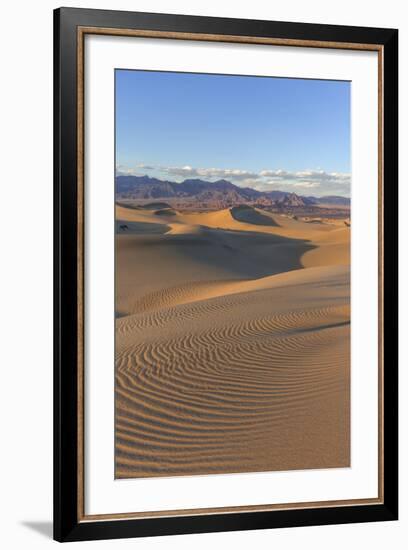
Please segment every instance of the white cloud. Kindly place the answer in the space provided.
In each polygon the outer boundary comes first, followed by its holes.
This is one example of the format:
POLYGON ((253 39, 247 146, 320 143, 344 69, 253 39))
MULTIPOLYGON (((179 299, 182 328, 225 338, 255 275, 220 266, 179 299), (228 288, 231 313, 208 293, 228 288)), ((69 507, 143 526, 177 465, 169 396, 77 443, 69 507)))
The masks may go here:
POLYGON ((235 169, 202 168, 194 168, 188 165, 183 167, 165 166, 159 166, 158 170, 163 173, 170 176, 195 177, 199 177, 213 179, 228 179, 241 181, 250 178, 255 178, 259 177, 259 174, 243 170, 235 169))
POLYGON ((293 191, 295 187, 297 193, 306 194, 312 190, 317 195, 344 195, 348 196, 350 193, 351 177, 350 173, 328 172, 320 169, 318 170, 288 171, 279 169, 277 170, 263 170, 260 174, 263 179, 257 181, 255 187, 259 190, 266 191, 276 189, 284 191, 293 191))
POLYGON ((260 173, 261 176, 264 177, 280 179, 283 179, 292 173, 289 172, 284 170, 279 169, 277 170, 262 170, 260 173))
POLYGON ((141 163, 139 164, 138 164, 135 166, 139 169, 150 170, 154 170, 155 167, 154 166, 141 163))
MULTIPOLYGON (((135 168, 130 168, 123 165, 118 165, 116 166, 115 175, 118 176, 127 176, 131 175, 138 176, 145 174, 141 172, 135 168)), ((144 167, 138 165, 139 169, 144 167)))
POLYGON ((297 182, 293 184, 295 186, 293 187, 310 188, 315 188, 320 186, 321 184, 318 182, 297 182))
POLYGON ((260 172, 260 175, 271 180, 282 181, 300 181, 306 183, 316 181, 329 183, 327 182, 342 184, 350 185, 350 174, 346 173, 331 172, 327 172, 323 170, 312 170, 296 171, 292 172, 278 169, 280 170, 264 170, 260 172))
POLYGON ((117 166, 117 174, 128 175, 140 175, 146 171, 154 171, 154 175, 163 179, 167 178, 176 181, 192 178, 200 178, 209 181, 215 181, 219 179, 226 179, 242 187, 250 187, 262 191, 280 190, 285 191, 295 191, 300 194, 309 193, 311 189, 317 195, 337 194, 349 196, 350 191, 351 177, 350 173, 330 172, 320 169, 307 169, 299 171, 290 171, 282 169, 264 169, 257 172, 238 169, 206 168, 197 168, 189 165, 181 166, 156 166, 140 163, 134 168, 129 168, 122 166, 117 166))

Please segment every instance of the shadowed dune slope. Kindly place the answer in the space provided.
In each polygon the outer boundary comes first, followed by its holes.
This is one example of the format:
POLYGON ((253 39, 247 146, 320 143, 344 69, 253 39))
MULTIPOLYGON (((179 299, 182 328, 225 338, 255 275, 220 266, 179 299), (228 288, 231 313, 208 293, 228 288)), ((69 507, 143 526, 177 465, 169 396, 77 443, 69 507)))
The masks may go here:
POLYGON ((235 220, 256 225, 274 226, 277 227, 280 226, 272 216, 267 216, 262 213, 258 210, 254 208, 246 206, 241 206, 239 207, 234 207, 230 209, 232 216, 235 220))
POLYGON ((271 235, 205 229, 196 226, 172 225, 171 231, 165 234, 151 234, 147 235, 125 234, 118 235, 116 241, 116 306, 118 311, 129 314, 137 312, 140 298, 159 290, 163 290, 163 282, 166 289, 186 283, 221 281, 235 279, 254 279, 301 268, 301 256, 314 247, 306 241, 294 240, 271 235))
POLYGON ((348 251, 350 230, 334 225, 311 224, 272 214, 248 210, 244 220, 235 218, 230 210, 155 215, 153 210, 128 209, 118 206, 116 219, 130 228, 124 232, 117 227, 116 246, 116 447, 115 473, 118 478, 205 474, 349 466, 350 453, 349 414, 350 328, 348 251), (271 223, 260 224, 259 216, 270 217, 271 223))

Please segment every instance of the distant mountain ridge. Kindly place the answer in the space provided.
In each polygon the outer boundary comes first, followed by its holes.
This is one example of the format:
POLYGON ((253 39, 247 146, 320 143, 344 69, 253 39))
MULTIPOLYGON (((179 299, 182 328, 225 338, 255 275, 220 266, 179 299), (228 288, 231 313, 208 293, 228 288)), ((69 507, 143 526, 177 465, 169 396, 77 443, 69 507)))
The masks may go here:
POLYGON ((121 199, 137 199, 141 200, 152 199, 191 199, 204 204, 213 204, 232 205, 254 203, 266 206, 273 206, 287 208, 307 207, 321 204, 341 206, 350 206, 350 198, 339 196, 328 196, 318 197, 298 195, 294 193, 276 190, 265 192, 250 188, 242 188, 224 179, 211 182, 199 179, 187 179, 180 183, 144 176, 122 175, 115 178, 116 188, 116 198, 121 199))

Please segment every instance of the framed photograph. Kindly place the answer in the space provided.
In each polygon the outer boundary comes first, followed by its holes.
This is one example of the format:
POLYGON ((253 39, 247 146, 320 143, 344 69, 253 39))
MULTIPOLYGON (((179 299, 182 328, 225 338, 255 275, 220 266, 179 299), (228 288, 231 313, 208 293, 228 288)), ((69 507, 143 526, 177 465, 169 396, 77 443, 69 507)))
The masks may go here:
POLYGON ((390 520, 397 518, 397 30, 173 15, 61 8, 55 11, 55 160, 55 429, 54 510, 55 540, 65 541, 390 520))

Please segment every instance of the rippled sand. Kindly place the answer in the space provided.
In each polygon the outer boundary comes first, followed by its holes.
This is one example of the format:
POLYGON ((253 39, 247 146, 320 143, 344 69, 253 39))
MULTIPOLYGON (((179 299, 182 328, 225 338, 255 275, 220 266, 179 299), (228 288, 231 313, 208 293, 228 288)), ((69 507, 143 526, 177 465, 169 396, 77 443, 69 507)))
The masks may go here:
POLYGON ((236 209, 207 213, 158 212, 117 207, 116 272, 116 478, 188 475, 349 466, 350 457, 349 406, 350 336, 349 227, 331 224, 311 224, 251 209, 236 209))

